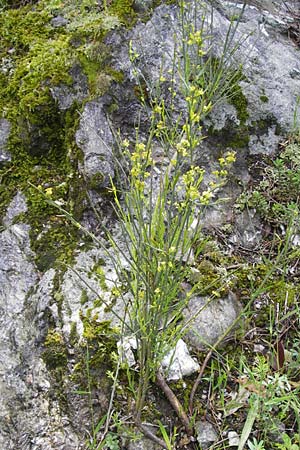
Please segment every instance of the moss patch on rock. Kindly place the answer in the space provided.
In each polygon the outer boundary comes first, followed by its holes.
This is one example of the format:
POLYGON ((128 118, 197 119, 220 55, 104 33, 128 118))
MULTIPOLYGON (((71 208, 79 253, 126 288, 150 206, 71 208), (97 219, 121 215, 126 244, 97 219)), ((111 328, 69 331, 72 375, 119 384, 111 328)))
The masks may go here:
POLYGON ((103 43, 103 39, 110 30, 123 24, 133 26, 136 15, 132 8, 132 0, 116 0, 109 4, 101 6, 97 3, 89 0, 79 1, 42 0, 37 2, 21 2, 14 8, 5 8, 0 15, 0 34, 1 38, 0 103, 1 115, 11 122, 11 132, 7 148, 12 156, 12 161, 0 169, 0 218, 4 214, 7 206, 18 190, 25 192, 29 211, 18 219, 31 224, 32 247, 37 253, 36 261, 39 269, 43 271, 50 267, 57 260, 69 261, 78 240, 78 230, 67 222, 56 209, 48 205, 46 197, 61 204, 79 220, 86 205, 85 197, 86 187, 83 179, 78 172, 78 162, 81 158, 81 154, 74 141, 74 136, 78 125, 79 113, 83 105, 75 102, 68 110, 61 110, 52 95, 51 88, 64 85, 72 89, 73 82, 72 69, 76 63, 87 77, 89 90, 86 101, 96 95, 103 95, 113 81, 122 82, 124 76, 109 67, 109 50, 103 43), (31 184, 39 188, 46 196, 41 195, 31 184))

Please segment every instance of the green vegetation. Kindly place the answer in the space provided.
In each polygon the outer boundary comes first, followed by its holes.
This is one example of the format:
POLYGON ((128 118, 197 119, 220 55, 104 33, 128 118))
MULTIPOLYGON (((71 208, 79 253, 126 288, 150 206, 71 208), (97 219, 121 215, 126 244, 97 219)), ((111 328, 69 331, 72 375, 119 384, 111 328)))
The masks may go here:
MULTIPOLYGON (((216 424, 221 439, 212 448, 219 450, 229 448, 228 431, 233 429, 240 435, 239 448, 299 450, 300 421, 299 416, 300 337, 299 332, 299 248, 295 244, 299 227, 300 155, 299 136, 291 138, 275 159, 262 168, 259 181, 240 197, 237 205, 240 209, 254 208, 271 229, 259 248, 248 251, 233 245, 222 232, 222 242, 203 234, 202 221, 207 207, 218 200, 235 160, 235 152, 220 153, 216 170, 210 174, 196 164, 196 151, 203 139, 202 121, 225 96, 235 106, 240 124, 221 144, 235 149, 246 147, 249 140, 247 101, 238 83, 242 78, 242 69, 232 69, 231 58, 235 50, 230 47, 239 19, 230 26, 221 58, 212 57, 210 53, 212 34, 207 36, 190 22, 188 7, 181 1, 182 42, 178 44, 183 57, 176 60, 181 82, 180 93, 176 92, 171 73, 162 73, 158 86, 149 86, 149 80, 137 79, 136 94, 149 113, 149 134, 136 131, 136 139, 124 139, 119 135, 118 160, 119 180, 112 182, 111 195, 122 236, 121 244, 106 228, 106 240, 100 240, 82 228, 80 224, 86 185, 77 170, 77 163, 82 156, 73 141, 82 103, 75 104, 67 111, 60 111, 51 96, 50 88, 62 84, 72 86, 71 68, 78 63, 88 82, 87 100, 105 93, 112 81, 122 83, 123 75, 107 66, 108 50, 102 41, 108 31, 122 25, 131 26, 137 19, 130 0, 114 0, 101 6, 92 1, 51 0, 37 2, 33 9, 32 2, 17 2, 11 10, 3 1, 0 29, 4 41, 0 57, 5 60, 6 73, 0 75, 2 115, 12 121, 12 132, 8 146, 13 161, 0 169, 1 214, 18 188, 26 193, 29 212, 15 219, 30 222, 32 243, 38 269, 43 272, 58 262, 70 263, 79 236, 86 235, 104 249, 114 263, 119 279, 111 290, 112 302, 107 309, 113 314, 113 301, 122 298, 126 306, 126 320, 116 329, 107 321, 101 322, 89 304, 88 285, 81 295, 83 335, 78 337, 76 323, 72 323, 69 342, 76 351, 72 358, 60 332, 51 328, 45 338, 43 359, 63 391, 71 358, 76 360, 71 378, 78 388, 77 394, 87 396, 91 415, 91 438, 87 444, 89 449, 121 449, 120 439, 137 432, 135 427, 166 449, 191 448, 194 422, 205 415, 216 424), (163 414, 162 393, 155 384, 172 400, 160 370, 160 361, 184 333, 182 312, 193 293, 215 300, 231 292, 237 292, 244 309, 237 321, 240 326, 234 337, 222 336, 213 348, 195 355, 203 368, 202 379, 194 377, 187 381, 169 384, 178 400, 163 414), (186 112, 174 124, 172 104, 167 105, 158 93, 165 82, 169 86, 171 96, 182 95, 186 112), (118 355, 117 340, 124 342, 127 335, 136 343, 133 353, 135 364, 130 367, 123 355, 118 355), (112 391, 106 413, 95 412, 93 402, 95 391, 112 391), (54 27, 50 21, 60 14, 67 20, 64 26, 54 27), (163 164, 156 160, 154 148, 158 145, 162 150, 163 164), (152 422, 157 434, 148 431, 143 422, 152 422)), ((104 261, 98 261, 89 274, 105 292, 109 290, 104 261)), ((266 118, 252 125, 263 131, 268 123, 266 118)), ((133 63, 139 58, 131 45, 130 56, 133 63)), ((101 298, 96 298, 94 307, 107 306, 101 298)), ((62 297, 57 289, 55 296, 58 304, 62 297)), ((260 101, 266 103, 268 98, 262 93, 260 101)))
POLYGON ((111 69, 108 64, 109 49, 102 44, 103 39, 107 32, 122 24, 133 25, 135 18, 130 1, 118 0, 111 2, 109 6, 100 7, 97 3, 89 0, 81 1, 53 1, 3 3, 0 18, 0 31, 1 41, 0 58, 2 62, 2 68, 0 72, 0 104, 1 116, 7 118, 12 126, 7 149, 12 156, 12 161, 0 169, 1 186, 0 217, 2 217, 8 204, 18 190, 25 192, 29 211, 20 218, 31 225, 32 246, 37 256, 36 262, 39 270, 44 271, 58 261, 70 262, 79 236, 77 227, 66 227, 65 219, 59 216, 28 183, 40 187, 42 192, 69 208, 77 219, 81 217, 86 188, 85 183, 77 168, 81 155, 74 141, 82 103, 97 95, 103 95, 109 87, 112 81, 123 82, 122 74, 111 69), (72 69, 77 66, 87 78, 89 90, 85 99, 80 99, 80 103, 75 103, 66 111, 60 110, 52 97, 51 89, 62 84, 71 89, 74 82, 72 78, 72 69), (58 15, 64 18, 62 25, 55 26, 55 20, 58 15))
POLYGON ((261 217, 272 226, 279 227, 286 227, 293 223, 295 228, 299 227, 299 203, 300 181, 300 144, 297 136, 289 141, 282 149, 276 159, 270 162, 266 162, 261 172, 261 181, 252 189, 242 194, 239 198, 237 204, 239 208, 254 208, 261 217))

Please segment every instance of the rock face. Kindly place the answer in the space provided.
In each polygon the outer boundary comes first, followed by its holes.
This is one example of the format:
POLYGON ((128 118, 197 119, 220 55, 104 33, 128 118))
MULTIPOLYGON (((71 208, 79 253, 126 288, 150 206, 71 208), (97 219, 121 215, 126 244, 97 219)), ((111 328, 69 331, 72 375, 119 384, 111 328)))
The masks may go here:
POLYGON ((218 339, 227 333, 231 328, 238 317, 242 309, 242 305, 238 301, 235 295, 231 293, 225 298, 211 300, 208 298, 195 296, 190 299, 188 306, 184 313, 184 320, 190 324, 186 334, 186 338, 192 345, 201 350, 202 350, 217 343, 218 339))
MULTIPOLYGON (((88 95, 88 86, 87 77, 83 74, 81 69, 79 65, 74 65, 70 71, 70 75, 73 81, 71 86, 66 85, 62 85, 55 86, 51 88, 51 92, 52 96, 57 103, 60 110, 67 110, 72 106, 75 101, 82 102, 88 95)), ((54 22, 58 24, 58 21, 54 22)), ((58 17, 54 19, 59 19, 58 17)))
POLYGON ((41 358, 40 345, 45 335, 45 313, 50 301, 54 271, 49 271, 39 280, 33 261, 33 254, 30 249, 29 226, 21 223, 11 224, 12 218, 27 208, 20 193, 9 206, 5 221, 7 227, 0 235, 0 309, 1 313, 0 324, 0 392, 1 400, 0 423, 0 448, 10 450, 19 448, 26 449, 49 449, 78 448, 78 439, 72 430, 67 419, 63 418, 58 401, 50 399, 51 383, 46 367, 41 358))
POLYGON ((7 150, 6 149, 7 139, 8 141, 11 126, 8 120, 4 119, 0 119, 0 165, 10 161, 11 160, 11 156, 7 150))
MULTIPOLYGON (((50 324, 69 351, 66 377, 72 372, 76 352, 72 347, 72 333, 81 342, 84 330, 83 316, 96 317, 98 322, 111 320, 113 325, 121 325, 116 315, 123 317, 127 303, 112 294, 113 287, 119 286, 116 273, 108 253, 90 244, 90 248, 83 251, 79 245, 72 267, 67 269, 58 281, 56 266, 44 273, 38 273, 31 248, 29 224, 18 223, 17 215, 27 212, 26 192, 19 192, 12 200, 1 221, 0 238, 0 449, 69 450, 84 448, 85 430, 81 426, 81 404, 85 415, 88 409, 86 399, 79 401, 71 391, 65 397, 73 400, 73 405, 62 404, 52 376, 42 358, 45 340, 50 324), (113 306, 115 314, 105 307, 113 306)), ((243 76, 239 84, 237 97, 217 104, 211 115, 205 118, 204 129, 209 135, 198 150, 197 159, 213 168, 221 148, 237 150, 236 176, 244 182, 249 180, 247 156, 273 155, 281 138, 294 127, 294 114, 300 89, 300 70, 299 49, 289 36, 289 29, 293 20, 284 6, 290 2, 248 0, 235 40, 248 36, 234 54, 235 61, 242 62, 243 76)), ((134 141, 136 133, 135 125, 139 122, 141 135, 145 137, 149 123, 147 114, 138 108, 137 77, 144 88, 145 97, 158 87, 158 80, 164 78, 159 95, 169 104, 171 100, 169 89, 172 76, 179 91, 180 73, 169 74, 173 69, 173 56, 178 46, 174 40, 174 35, 181 36, 178 6, 161 4, 146 23, 139 22, 130 30, 114 30, 106 36, 105 43, 111 51, 112 70, 123 74, 124 83, 114 83, 104 97, 92 99, 84 105, 74 139, 82 154, 78 170, 95 196, 109 186, 116 170, 113 149, 115 145, 114 131, 121 127, 121 133, 134 141), (134 63, 128 56, 129 41, 135 59, 134 63)), ((186 335, 191 345, 202 350, 213 344, 231 327, 241 310, 241 305, 231 293, 227 298, 216 299, 207 303, 208 298, 193 296, 185 313, 185 321, 193 319, 191 328, 186 335), (195 313, 203 307, 202 311, 193 318, 195 313)), ((70 73, 74 85, 48 86, 55 106, 63 115, 76 104, 85 101, 88 95, 88 82, 79 65, 75 64, 70 73)), ((231 20, 241 9, 241 2, 215 1, 214 34, 217 56, 231 20)), ((250 227, 247 218, 241 217, 237 225, 238 233, 232 241, 241 239, 245 248, 260 240, 259 222, 250 227)), ((0 118, 0 167, 12 161, 6 147, 11 129, 10 121, 0 118)), ((35 147, 41 150, 43 137, 38 121, 31 130, 35 147)), ((187 113, 179 94, 174 100, 174 121, 187 113)), ((131 443, 128 448, 153 449, 157 447, 151 442, 143 439, 137 443, 131 443)), ((210 221, 217 224, 222 214, 228 219, 228 213, 221 207, 211 214, 210 221)), ((57 15, 51 22, 56 30, 66 25, 66 19, 57 15)), ((240 193, 238 185, 233 183, 229 195, 233 197, 240 193)), ((63 142, 60 131, 51 134, 53 141, 63 142)), ((63 189, 65 180, 59 177, 52 181, 63 189)), ((145 9, 144 2, 136 2, 136 9, 145 9)), ((215 438, 210 429, 208 441, 212 443, 215 438)), ((54 212, 50 218, 55 225, 57 216, 54 212)), ((44 142, 47 152, 53 144, 44 142)), ((201 22, 202 11, 199 10, 197 21, 201 22)), ((31 172, 39 171, 35 162, 31 172)), ((70 384, 62 387, 64 394, 70 384)), ((49 193, 54 188, 45 186, 49 193)), ((211 2, 205 2, 209 11, 211 2)), ((91 229, 95 228, 94 222, 89 224, 91 229)), ((128 270, 125 260, 124 270, 128 270)))
POLYGON ((114 142, 111 130, 103 109, 103 105, 101 101, 94 101, 86 104, 80 121, 80 125, 76 135, 76 140, 77 144, 84 154, 84 162, 81 168, 82 173, 88 180, 92 188, 97 189, 110 186, 110 177, 114 178, 114 164, 112 154, 112 150, 114 142))
MULTIPOLYGON (((292 19, 283 4, 274 3, 274 7, 265 8, 265 4, 257 1, 246 6, 232 45, 238 47, 234 57, 242 65, 243 79, 240 84, 239 100, 232 102, 222 102, 214 109, 214 113, 207 120, 207 125, 216 131, 232 129, 248 138, 239 143, 231 136, 238 148, 246 146, 251 154, 272 154, 277 148, 278 143, 286 133, 293 128, 293 112, 297 107, 297 96, 300 86, 298 49, 288 36, 289 25, 292 19)), ((162 5, 155 10, 151 19, 145 24, 136 25, 130 36, 133 51, 138 55, 134 64, 135 68, 146 83, 150 91, 155 89, 161 73, 166 79, 166 93, 171 77, 175 44, 173 34, 180 36, 182 32, 177 7, 162 5)), ((214 44, 219 51, 226 38, 230 18, 242 11, 242 2, 233 9, 233 2, 216 2, 218 6, 214 13, 214 44)), ((130 80, 134 78, 135 70, 128 60, 127 53, 116 41, 116 52, 115 67, 126 72, 130 80)), ((175 97, 175 111, 182 111, 180 97, 175 97)), ((200 27, 201 14, 199 10, 198 15, 198 26, 200 27)), ((175 82, 180 83, 180 77, 175 76, 175 82)), ((193 4, 189 13, 193 16, 193 4)), ((233 144, 228 136, 228 145, 233 144)), ((226 133, 221 136, 224 142, 226 133)), ((210 7, 205 5, 203 11, 210 7)), ((161 92, 165 92, 162 85, 161 92)))
POLYGON ((201 449, 205 450, 210 448, 213 443, 217 441, 218 437, 218 436, 213 426, 208 422, 196 422, 195 426, 197 433, 197 440, 200 445, 201 449))

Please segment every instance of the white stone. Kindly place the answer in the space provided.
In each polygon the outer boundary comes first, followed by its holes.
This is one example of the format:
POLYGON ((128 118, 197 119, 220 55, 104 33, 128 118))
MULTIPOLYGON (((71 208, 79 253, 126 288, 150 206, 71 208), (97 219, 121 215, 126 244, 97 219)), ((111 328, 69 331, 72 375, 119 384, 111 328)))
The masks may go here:
POLYGON ((229 431, 228 434, 228 441, 229 447, 233 447, 231 446, 237 447, 239 444, 240 439, 238 434, 234 431, 229 431))
POLYGON ((188 376, 195 372, 197 372, 200 368, 199 364, 190 356, 188 349, 184 341, 181 338, 177 343, 174 349, 171 350, 164 358, 161 363, 161 365, 166 375, 167 381, 175 381, 181 379, 185 376, 188 376))

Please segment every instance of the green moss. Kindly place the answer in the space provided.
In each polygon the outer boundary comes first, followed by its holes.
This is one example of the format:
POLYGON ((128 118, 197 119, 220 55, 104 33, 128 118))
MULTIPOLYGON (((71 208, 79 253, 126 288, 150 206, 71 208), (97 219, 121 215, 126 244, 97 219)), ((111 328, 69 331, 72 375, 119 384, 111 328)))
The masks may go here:
POLYGON ((265 95, 261 95, 260 98, 261 102, 266 103, 270 102, 269 101, 269 98, 265 95))
POLYGON ((237 117, 240 122, 238 126, 232 123, 224 129, 217 131, 212 128, 208 129, 208 134, 218 139, 221 148, 228 147, 232 148, 234 150, 245 148, 249 145, 250 133, 249 126, 247 122, 249 118, 247 97, 246 99, 241 88, 236 82, 244 77, 237 71, 237 80, 233 77, 233 84, 228 93, 228 102, 234 106, 237 113, 237 117))
POLYGON ((133 27, 136 22, 137 18, 137 15, 133 8, 134 0, 112 0, 112 2, 109 9, 110 13, 115 14, 118 16, 119 20, 123 23, 128 27, 133 27))
POLYGON ((119 333, 117 329, 111 327, 110 321, 99 322, 97 317, 82 316, 81 319, 84 326, 84 331, 83 336, 89 349, 90 357, 89 363, 91 368, 101 367, 104 362, 110 364, 113 360, 113 354, 117 352, 117 348, 116 345, 119 333))
POLYGON ((249 117, 248 109, 248 102, 244 94, 243 93, 242 89, 239 85, 235 85, 234 93, 230 96, 229 101, 229 103, 233 105, 236 109, 238 118, 241 126, 245 126, 246 122, 249 117))
MULTIPOLYGON (((86 187, 83 179, 78 172, 78 160, 83 158, 74 141, 75 132, 78 127, 80 104, 75 104, 67 111, 60 111, 49 90, 54 86, 62 83, 71 85, 72 81, 69 71, 75 62, 80 62, 82 70, 88 77, 90 96, 101 95, 108 90, 112 81, 123 82, 123 74, 109 67, 110 50, 102 41, 107 32, 122 22, 133 26, 136 16, 132 8, 133 0, 116 0, 106 6, 105 10, 95 2, 88 0, 67 0, 63 2, 56 0, 42 0, 33 5, 20 3, 19 8, 3 10, 0 17, 0 29, 1 41, 0 58, 3 64, 4 70, 0 72, 0 105, 2 116, 7 118, 12 126, 7 150, 12 154, 12 161, 0 169, 0 217, 2 217, 7 206, 18 190, 25 192, 28 205, 28 212, 17 218, 31 225, 31 241, 33 250, 37 253, 36 264, 41 271, 46 270, 57 261, 70 262, 79 235, 78 229, 69 224, 56 209, 47 203, 45 197, 28 184, 30 183, 36 186, 53 201, 58 201, 79 221, 85 209, 86 187), (66 17, 67 25, 56 28, 52 26, 51 19, 59 15, 66 17)), ((92 181, 97 188, 100 180, 96 177, 92 181)))
POLYGON ((247 148, 250 138, 250 134, 248 126, 242 126, 238 127, 232 124, 231 126, 228 126, 224 129, 217 131, 211 128, 208 131, 208 135, 218 140, 217 141, 216 146, 220 148, 222 152, 225 147, 229 147, 235 150, 240 149, 247 148))
POLYGON ((78 343, 79 339, 79 337, 77 331, 77 327, 76 322, 72 322, 71 327, 70 333, 69 340, 70 345, 73 347, 78 343))
POLYGON ((44 349, 42 357, 48 369, 52 371, 63 370, 65 370, 67 365, 67 351, 66 346, 62 337, 61 334, 54 330, 49 330, 44 343, 44 349))
POLYGON ((87 290, 85 289, 83 289, 81 293, 80 302, 81 305, 85 305, 89 300, 88 293, 87 295, 87 290))
POLYGON ((105 265, 103 260, 99 260, 93 267, 90 272, 90 275, 94 275, 99 283, 101 288, 103 291, 107 291, 108 289, 108 287, 106 283, 105 273, 102 267, 104 265, 105 265))
POLYGON ((122 83, 124 80, 124 74, 122 71, 118 71, 108 66, 104 68, 105 73, 111 76, 113 80, 119 83, 122 83))
POLYGON ((0 31, 2 39, 1 44, 2 44, 1 49, 5 49, 9 47, 14 49, 13 57, 14 59, 17 52, 17 56, 24 53, 30 47, 40 40, 40 39, 45 40, 53 35, 53 30, 49 24, 51 16, 47 11, 43 10, 38 11, 31 8, 31 4, 18 9, 8 10, 1 13, 0 18, 0 31))

